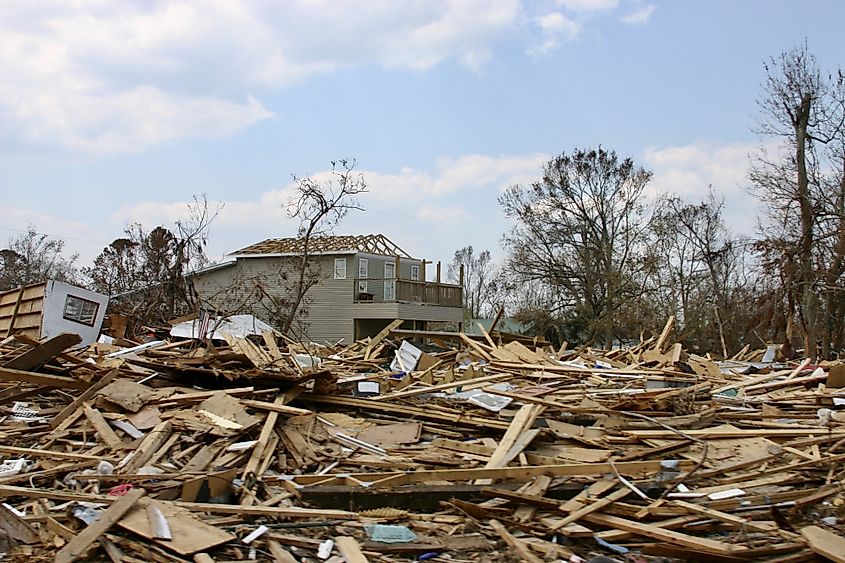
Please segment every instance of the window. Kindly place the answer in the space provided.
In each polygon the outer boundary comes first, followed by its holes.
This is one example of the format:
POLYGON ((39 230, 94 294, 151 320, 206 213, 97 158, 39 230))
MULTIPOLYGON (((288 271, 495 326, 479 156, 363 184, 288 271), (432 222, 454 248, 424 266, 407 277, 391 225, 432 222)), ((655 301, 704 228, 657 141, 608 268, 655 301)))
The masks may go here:
POLYGON ((342 280, 346 279, 346 258, 338 258, 334 260, 334 279, 338 280, 342 280))
POLYGON ((368 290, 368 285, 367 281, 368 275, 368 260, 364 258, 359 258, 358 265, 358 293, 366 293, 368 290))
POLYGON ((384 301, 395 301, 395 262, 385 262, 384 267, 384 301))
POLYGON ((410 279, 413 281, 419 281, 420 277, 420 269, 419 265, 411 265, 410 268, 410 279))
POLYGON ((90 326, 94 326, 99 307, 99 303, 71 295, 67 295, 63 315, 63 319, 69 320, 90 326))

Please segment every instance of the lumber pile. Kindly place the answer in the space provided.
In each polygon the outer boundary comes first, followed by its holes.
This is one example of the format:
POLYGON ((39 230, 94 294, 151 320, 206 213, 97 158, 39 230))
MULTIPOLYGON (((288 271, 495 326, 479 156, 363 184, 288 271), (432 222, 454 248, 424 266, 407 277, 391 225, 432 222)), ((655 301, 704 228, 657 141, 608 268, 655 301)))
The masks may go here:
POLYGON ((78 337, 65 334, 41 342, 16 334, 0 343, 0 551, 16 559, 142 561, 492 561, 578 561, 601 555, 621 561, 844 561, 845 368, 842 364, 779 363, 748 349, 728 362, 690 354, 671 340, 671 321, 661 334, 625 350, 557 349, 487 333, 477 336, 455 333, 437 349, 411 340, 393 324, 374 337, 347 345, 323 346, 290 342, 269 331, 259 339, 227 338, 226 342, 168 341, 103 343, 77 350, 78 337))

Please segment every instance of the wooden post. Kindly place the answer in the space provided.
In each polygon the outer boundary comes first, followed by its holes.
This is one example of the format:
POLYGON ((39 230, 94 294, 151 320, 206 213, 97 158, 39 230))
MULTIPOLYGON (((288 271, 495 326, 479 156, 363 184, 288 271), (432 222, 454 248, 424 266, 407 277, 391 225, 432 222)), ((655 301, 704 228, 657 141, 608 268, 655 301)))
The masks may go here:
POLYGON ((464 266, 465 265, 461 264, 459 270, 459 284, 462 288, 464 284, 464 266))
POLYGON ((401 263, 399 255, 395 256, 395 274, 394 276, 397 280, 401 278, 401 267, 400 269, 401 263))
POLYGON ((441 282, 441 261, 437 261, 436 266, 436 281, 439 285, 441 282))
POLYGON ((421 262, 420 273, 420 279, 419 281, 424 283, 426 280, 426 264, 427 262, 424 258, 421 262))
POLYGON ((25 286, 21 285, 18 292, 16 302, 10 319, 8 328, 5 336, 8 337, 12 335, 14 330, 14 326, 20 307, 22 299, 24 292, 24 287, 25 286))

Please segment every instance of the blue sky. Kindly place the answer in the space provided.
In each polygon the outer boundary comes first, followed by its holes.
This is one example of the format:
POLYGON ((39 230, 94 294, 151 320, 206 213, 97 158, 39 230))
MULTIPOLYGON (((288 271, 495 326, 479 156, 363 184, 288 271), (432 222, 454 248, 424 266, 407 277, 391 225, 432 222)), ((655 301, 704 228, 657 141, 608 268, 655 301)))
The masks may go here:
POLYGON ((601 143, 656 173, 648 192, 672 191, 694 199, 711 184, 726 198, 729 223, 736 232, 752 233, 757 204, 745 191, 749 152, 761 143, 753 129, 764 60, 806 40, 824 69, 844 64, 840 25, 845 19, 845 3, 837 1, 482 0, 372 1, 303 0, 271 1, 210 0, 154 1, 67 0, 48 2, 3 0, 0 13, 0 241, 33 223, 40 231, 65 238, 86 264, 133 220, 152 228, 185 216, 187 201, 200 192, 225 205, 212 227, 209 252, 213 259, 263 238, 293 235, 296 226, 285 216, 284 205, 291 195, 291 174, 322 177, 333 158, 355 158, 371 189, 361 200, 367 212, 350 215, 336 231, 340 234, 381 232, 415 256, 447 262, 455 250, 467 244, 499 254, 499 237, 508 227, 495 199, 506 186, 538 178, 543 163, 556 153, 601 143))

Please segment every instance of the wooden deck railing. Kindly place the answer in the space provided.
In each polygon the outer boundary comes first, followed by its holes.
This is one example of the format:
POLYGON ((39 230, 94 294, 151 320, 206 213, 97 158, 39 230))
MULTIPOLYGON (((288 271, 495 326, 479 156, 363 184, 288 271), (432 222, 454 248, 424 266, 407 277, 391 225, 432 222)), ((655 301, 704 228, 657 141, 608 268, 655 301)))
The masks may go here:
POLYGON ((417 281, 392 279, 355 278, 353 288, 354 293, 353 298, 357 303, 373 302, 377 303, 382 302, 416 303, 452 307, 462 307, 463 302, 462 295, 463 288, 459 285, 417 281))

